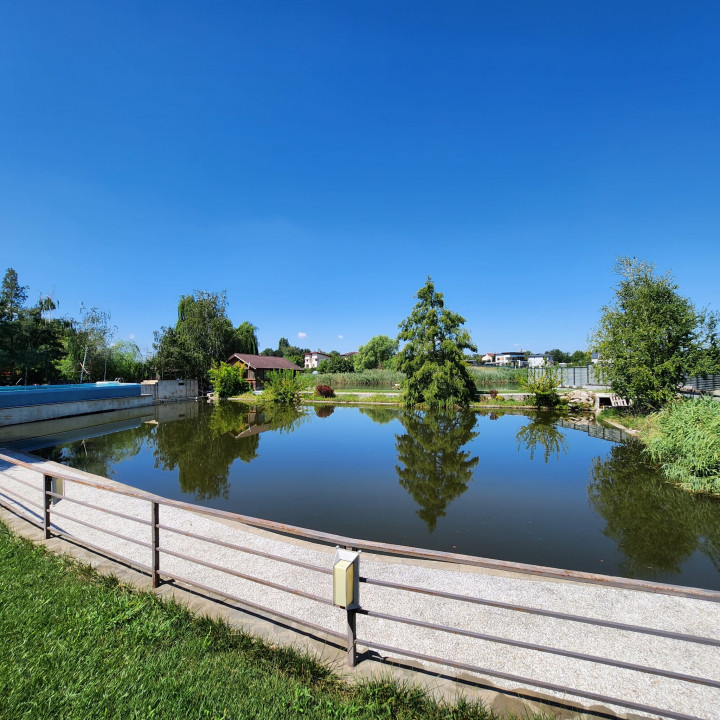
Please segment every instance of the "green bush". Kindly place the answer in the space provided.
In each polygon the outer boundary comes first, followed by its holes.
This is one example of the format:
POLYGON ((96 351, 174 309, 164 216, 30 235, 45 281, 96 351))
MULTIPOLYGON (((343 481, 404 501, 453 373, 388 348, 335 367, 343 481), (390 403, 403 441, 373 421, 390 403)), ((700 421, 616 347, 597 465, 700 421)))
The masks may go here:
POLYGON ((307 380, 301 376, 295 374, 294 370, 280 370, 269 373, 265 380, 265 384, 263 396, 264 401, 279 405, 298 405, 300 398, 300 392, 306 388, 307 380))
POLYGON ((209 375, 215 391, 219 398, 226 398, 236 396, 250 390, 250 385, 244 378, 244 371, 238 365, 230 365, 224 362, 218 363, 214 362, 209 372, 209 375))
POLYGON ((700 492, 720 493, 720 403, 708 397, 698 399, 682 400, 671 404, 661 411, 651 416, 653 427, 646 441, 646 451, 655 462, 660 462, 667 478, 689 490, 700 492))
POLYGON ((518 376, 519 383, 523 391, 531 393, 533 396, 532 401, 536 406, 549 408, 558 406, 561 400, 557 390, 560 384, 560 375, 553 367, 548 367, 541 370, 533 372, 532 371, 522 376, 518 376))

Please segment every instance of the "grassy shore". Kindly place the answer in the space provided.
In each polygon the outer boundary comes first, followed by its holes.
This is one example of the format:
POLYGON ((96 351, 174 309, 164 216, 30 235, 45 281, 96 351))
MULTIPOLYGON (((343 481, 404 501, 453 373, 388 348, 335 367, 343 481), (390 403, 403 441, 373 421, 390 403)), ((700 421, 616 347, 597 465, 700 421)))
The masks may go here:
POLYGON ((452 718, 456 720, 489 720, 498 717, 477 704, 461 701, 452 705, 433 701, 423 691, 389 682, 348 683, 338 678, 326 666, 292 649, 270 646, 221 622, 193 616, 178 603, 162 601, 151 593, 139 592, 15 536, 0 522, 0 718, 24 719, 161 718, 175 719, 296 718, 452 718))

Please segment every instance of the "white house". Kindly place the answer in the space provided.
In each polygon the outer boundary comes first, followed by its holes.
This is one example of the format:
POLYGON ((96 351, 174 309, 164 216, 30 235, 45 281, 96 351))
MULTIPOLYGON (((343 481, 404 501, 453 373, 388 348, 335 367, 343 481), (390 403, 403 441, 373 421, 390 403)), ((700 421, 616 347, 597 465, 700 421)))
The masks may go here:
POLYGON ((528 367, 533 368, 537 368, 542 367, 553 362, 553 357, 548 355, 542 354, 531 354, 527 359, 528 367))
POLYGON ((507 352, 503 353, 496 354, 495 364, 502 366, 510 366, 521 367, 527 365, 524 353, 522 352, 507 352))
POLYGON ((316 369, 322 361, 329 359, 330 355, 319 350, 309 353, 305 353, 304 358, 304 367, 307 369, 316 369))
POLYGON ((483 355, 481 359, 483 363, 491 363, 495 362, 495 354, 493 353, 487 353, 483 355))

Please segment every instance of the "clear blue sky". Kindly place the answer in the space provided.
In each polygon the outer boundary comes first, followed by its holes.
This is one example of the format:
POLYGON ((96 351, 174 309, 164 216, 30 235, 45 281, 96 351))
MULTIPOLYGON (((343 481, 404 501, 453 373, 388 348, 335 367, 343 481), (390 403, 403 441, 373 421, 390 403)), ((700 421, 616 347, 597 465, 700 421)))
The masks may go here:
POLYGON ((720 5, 710 2, 367 2, 75 2, 4 3, 0 25, 0 272, 14 266, 34 301, 40 293, 54 295, 63 314, 78 316, 80 302, 109 311, 120 335, 150 349, 153 330, 175 322, 178 297, 196 290, 227 290, 233 323, 249 320, 259 327, 260 347, 276 346, 281 335, 304 347, 350 351, 378 333, 393 335, 414 303, 413 295, 430 274, 452 310, 462 313, 480 351, 582 349, 616 280, 611 271, 618 255, 635 255, 673 272, 682 292, 700 306, 720 307, 720 5))

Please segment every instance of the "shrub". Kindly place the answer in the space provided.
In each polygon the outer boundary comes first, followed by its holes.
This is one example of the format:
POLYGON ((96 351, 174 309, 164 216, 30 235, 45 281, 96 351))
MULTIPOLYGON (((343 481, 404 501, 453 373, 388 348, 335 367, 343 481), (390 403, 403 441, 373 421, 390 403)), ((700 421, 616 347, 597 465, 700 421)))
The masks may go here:
POLYGON ((326 385, 318 385, 315 390, 315 394, 320 396, 324 398, 330 398, 335 397, 335 393, 333 389, 326 385))
POLYGON ((646 451, 654 461, 660 462, 667 478, 690 490, 702 492, 720 493, 720 404, 707 396, 705 398, 680 401, 671 404, 651 417, 654 427, 647 438, 646 451))
POLYGON ((495 389, 491 389, 488 394, 489 394, 492 399, 496 399, 498 395, 498 391, 495 389))
POLYGON ((226 398, 238 395, 242 393, 250 390, 250 385, 244 378, 244 371, 236 365, 230 365, 224 362, 216 363, 215 361, 209 371, 209 375, 215 391, 219 398, 226 398))
POLYGON ((278 405, 295 405, 299 403, 300 393, 305 387, 305 381, 292 370, 280 370, 269 373, 265 381, 265 387, 263 395, 263 399, 268 402, 278 405))
POLYGON ((525 376, 518 379, 523 390, 532 394, 532 402, 539 407, 555 407, 560 404, 560 397, 557 392, 560 382, 560 375, 551 367, 538 371, 530 372, 525 376))

